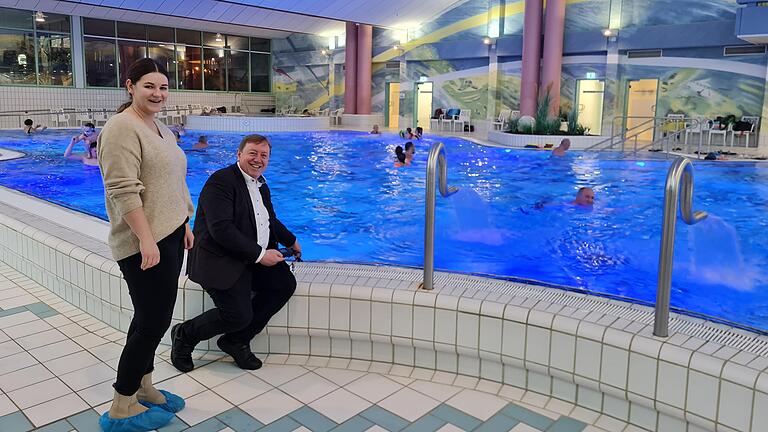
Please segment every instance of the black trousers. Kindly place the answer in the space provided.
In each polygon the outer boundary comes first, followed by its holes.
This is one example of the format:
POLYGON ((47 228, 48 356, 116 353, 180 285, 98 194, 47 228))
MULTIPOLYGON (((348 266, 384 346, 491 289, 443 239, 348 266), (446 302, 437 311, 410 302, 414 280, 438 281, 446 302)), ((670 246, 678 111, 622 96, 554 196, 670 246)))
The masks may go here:
POLYGON ((134 309, 134 314, 128 330, 126 343, 119 360, 115 390, 122 395, 131 396, 139 389, 142 376, 154 370, 154 354, 163 336, 170 325, 178 288, 178 280, 183 261, 185 225, 182 225, 171 234, 157 243, 160 253, 160 263, 146 270, 141 270, 141 254, 137 253, 117 262, 127 283, 134 309))
POLYGON ((231 288, 224 290, 217 290, 204 287, 217 307, 185 322, 182 327, 182 336, 190 342, 197 343, 220 334, 228 342, 249 345, 251 340, 264 329, 270 318, 286 304, 296 289, 296 279, 285 261, 270 267, 254 264, 249 267, 231 288))

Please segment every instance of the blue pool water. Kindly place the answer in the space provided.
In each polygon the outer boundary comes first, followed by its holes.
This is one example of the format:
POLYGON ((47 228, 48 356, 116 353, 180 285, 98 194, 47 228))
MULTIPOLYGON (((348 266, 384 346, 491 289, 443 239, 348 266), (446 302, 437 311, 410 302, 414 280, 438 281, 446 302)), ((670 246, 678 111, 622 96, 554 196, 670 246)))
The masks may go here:
MULTIPOLYGON (((664 179, 670 162, 662 159, 622 160, 613 156, 573 152, 562 160, 550 161, 547 152, 506 150, 479 146, 458 138, 444 138, 449 164, 449 183, 462 189, 453 197, 437 199, 436 266, 441 269, 526 278, 650 302, 655 296, 664 179), (596 189, 596 205, 592 211, 578 210, 567 204, 582 185, 596 189), (534 207, 539 201, 549 202, 540 209, 534 207)), ((431 138, 418 141, 414 166, 397 169, 392 164, 392 149, 404 141, 393 135, 374 137, 355 132, 271 133, 274 149, 267 175, 279 217, 298 235, 309 260, 360 262, 422 266, 425 161, 431 138)), ((765 274, 768 255, 768 216, 768 164, 695 162, 695 208, 709 212, 713 217, 693 227, 678 224, 672 302, 676 307, 768 330, 768 281, 765 274)), ((0 184, 105 219, 102 185, 97 168, 60 157, 73 131, 48 131, 30 138, 13 131, 0 132, 0 146, 27 153, 28 157, 0 163, 0 184)), ((195 203, 208 174, 235 161, 235 151, 242 134, 194 131, 187 134, 181 143, 189 159, 188 183, 195 203), (190 151, 200 132, 208 135, 211 148, 204 151, 190 151)))

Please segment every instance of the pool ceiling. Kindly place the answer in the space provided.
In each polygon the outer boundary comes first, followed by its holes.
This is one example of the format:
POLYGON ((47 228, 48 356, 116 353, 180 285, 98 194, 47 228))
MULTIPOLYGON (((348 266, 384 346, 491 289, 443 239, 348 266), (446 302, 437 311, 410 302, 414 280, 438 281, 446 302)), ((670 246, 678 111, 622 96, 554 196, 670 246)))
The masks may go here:
POLYGON ((338 35, 343 33, 346 21, 358 22, 393 28, 410 28, 421 22, 425 22, 451 7, 466 0, 387 0, 216 0, 0 0, 0 6, 14 7, 81 16, 179 27, 200 28, 207 31, 228 32, 253 36, 274 38, 285 37, 294 32, 325 35, 338 35))

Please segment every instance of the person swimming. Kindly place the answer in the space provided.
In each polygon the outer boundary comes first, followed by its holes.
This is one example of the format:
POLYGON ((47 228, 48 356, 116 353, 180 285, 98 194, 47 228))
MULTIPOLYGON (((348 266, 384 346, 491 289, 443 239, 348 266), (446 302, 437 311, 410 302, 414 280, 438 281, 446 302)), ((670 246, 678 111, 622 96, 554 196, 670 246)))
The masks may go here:
POLYGON ((89 122, 84 124, 80 134, 73 136, 64 153, 64 157, 72 157, 74 146, 81 141, 85 147, 85 152, 83 156, 77 155, 74 158, 79 158, 86 162, 86 159, 95 161, 97 158, 97 151, 98 133, 95 129, 95 125, 89 122))
POLYGON ((374 124, 372 129, 370 133, 368 134, 381 134, 380 129, 379 131, 379 126, 378 124, 374 124))
POLYGON ((400 137, 411 140, 409 139, 414 139, 415 135, 414 136, 412 128, 408 127, 405 131, 400 130, 400 137))
POLYGON ((204 149, 209 147, 207 138, 205 135, 201 135, 198 139, 198 142, 194 144, 192 148, 195 149, 204 149))
POLYGON ((26 134, 31 134, 41 132, 48 128, 46 127, 48 126, 43 126, 39 124, 33 127, 34 123, 33 120, 28 118, 29 119, 25 119, 24 123, 23 130, 26 134))
POLYGON ((421 127, 416 127, 415 134, 415 138, 420 139, 422 138, 423 132, 423 128, 421 127))
POLYGON ((410 166, 412 163, 413 158, 415 153, 415 146, 412 141, 411 143, 410 141, 405 144, 405 152, 404 152, 406 157, 405 164, 406 165, 410 166))
POLYGON ((395 149, 395 153, 396 159, 394 163, 394 167, 398 168, 401 167, 406 166, 406 155, 403 150, 403 146, 397 146, 395 149))
POLYGON ((595 194, 593 189, 589 187, 581 187, 578 191, 576 196, 572 204, 576 206, 585 207, 589 207, 591 208, 594 204, 595 194))

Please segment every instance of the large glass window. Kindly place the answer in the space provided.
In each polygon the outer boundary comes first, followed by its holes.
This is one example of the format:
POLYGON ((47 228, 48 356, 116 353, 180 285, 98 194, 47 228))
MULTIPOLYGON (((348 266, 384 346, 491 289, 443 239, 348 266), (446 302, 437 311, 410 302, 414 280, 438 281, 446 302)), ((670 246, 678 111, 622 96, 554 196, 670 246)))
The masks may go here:
POLYGON ((178 88, 188 90, 202 90, 202 64, 201 60, 202 48, 198 47, 184 46, 176 46, 177 56, 179 80, 178 88))
POLYGON ((118 40, 118 56, 119 59, 118 68, 120 72, 119 86, 124 86, 127 78, 127 70, 135 61, 146 57, 146 43, 142 42, 122 40, 118 40))
POLYGON ((71 40, 70 36, 66 34, 46 33, 38 33, 38 84, 45 85, 54 85, 73 86, 73 81, 71 51, 71 40))
POLYGON ((204 89, 209 90, 222 91, 226 90, 225 59, 224 49, 214 49, 204 48, 204 89))
MULTIPOLYGON (((268 92, 271 86, 270 51, 270 40, 195 30, 86 18, 82 18, 85 44, 86 80, 89 86, 124 86, 128 67, 137 60, 146 57, 153 58, 165 66, 169 73, 169 85, 170 89, 189 90, 234 91, 243 92, 251 91, 268 92)), ((53 75, 60 70, 72 71, 62 66, 46 66, 46 74, 53 75)), ((59 80, 63 82, 67 78, 63 75, 59 80)))
POLYGON ((6 30, 0 29, 0 84, 36 84, 34 33, 18 30, 6 30))
POLYGON ((149 57, 155 60, 166 68, 169 74, 169 88, 174 89, 176 88, 176 69, 175 50, 173 45, 159 44, 154 44, 150 43, 148 49, 149 57))
POLYGON ((270 54, 251 53, 251 92, 268 92, 271 90, 270 65, 270 54))
POLYGON ((115 40, 84 37, 84 52, 86 71, 86 86, 105 87, 117 87, 117 78, 116 45, 115 40))
POLYGON ((228 91, 242 91, 247 92, 249 89, 249 53, 242 51, 229 51, 227 65, 228 87, 228 91))
POLYGON ((43 21, 34 21, 35 12, 27 10, 0 8, 0 84, 51 85, 72 86, 70 20, 69 16, 56 14, 44 14, 43 21))

